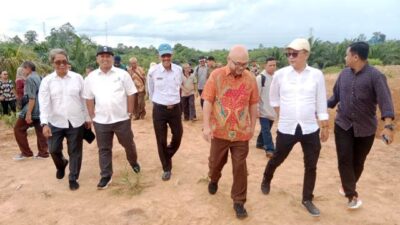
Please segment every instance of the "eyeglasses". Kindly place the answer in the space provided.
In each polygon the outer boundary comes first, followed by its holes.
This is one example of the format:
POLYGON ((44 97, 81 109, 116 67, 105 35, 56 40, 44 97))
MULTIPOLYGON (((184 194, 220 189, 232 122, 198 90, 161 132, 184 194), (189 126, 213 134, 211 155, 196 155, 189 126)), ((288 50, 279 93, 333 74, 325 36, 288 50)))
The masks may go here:
POLYGON ((295 58, 298 56, 299 52, 286 52, 285 54, 288 59, 291 55, 294 59, 295 58))
POLYGON ((232 63, 237 67, 242 67, 246 68, 248 66, 248 62, 240 63, 242 62, 235 62, 235 61, 231 59, 232 63))
POLYGON ((54 64, 57 64, 55 65, 60 66, 61 64, 66 65, 68 64, 68 61, 66 60, 60 60, 58 61, 54 61, 54 64))

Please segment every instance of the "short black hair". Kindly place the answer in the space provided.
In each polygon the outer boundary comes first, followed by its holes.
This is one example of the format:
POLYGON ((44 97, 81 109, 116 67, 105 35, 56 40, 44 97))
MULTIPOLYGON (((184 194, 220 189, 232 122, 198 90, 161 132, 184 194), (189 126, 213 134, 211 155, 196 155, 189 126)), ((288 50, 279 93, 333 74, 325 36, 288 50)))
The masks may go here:
POLYGON ((355 42, 349 45, 349 51, 353 54, 354 54, 358 55, 361 60, 367 60, 369 52, 369 47, 368 43, 364 42, 355 42))
POLYGON ((272 56, 266 58, 266 62, 272 61, 276 61, 276 58, 272 56))
POLYGON ((209 56, 208 55, 207 60, 215 61, 215 58, 213 56, 209 56))
POLYGON ((24 68, 28 67, 29 68, 33 71, 37 70, 36 69, 36 67, 34 63, 30 61, 25 61, 24 63, 23 61, 22 67, 24 68))

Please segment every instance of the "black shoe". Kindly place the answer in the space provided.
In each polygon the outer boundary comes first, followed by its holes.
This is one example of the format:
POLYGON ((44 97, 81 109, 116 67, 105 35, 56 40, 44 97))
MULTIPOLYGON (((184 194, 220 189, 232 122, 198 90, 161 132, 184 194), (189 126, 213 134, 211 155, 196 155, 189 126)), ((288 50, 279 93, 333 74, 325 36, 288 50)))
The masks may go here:
POLYGON ((65 159, 63 168, 59 169, 57 169, 56 176, 57 179, 63 179, 65 175, 65 168, 66 168, 68 164, 68 160, 65 159))
POLYGON ((264 178, 261 184, 261 190, 263 194, 268 195, 270 192, 270 182, 269 182, 264 178))
POLYGON ((171 171, 164 171, 162 175, 162 179, 163 181, 167 181, 170 180, 171 175, 171 171))
POLYGON ((108 186, 111 182, 112 181, 111 177, 102 177, 99 182, 97 186, 99 190, 102 190, 108 188, 108 186))
POLYGON ((217 192, 218 188, 218 183, 216 182, 211 182, 210 180, 208 187, 208 192, 212 195, 213 195, 217 192))
POLYGON ((70 190, 74 191, 75 190, 79 189, 79 183, 75 180, 70 180, 69 182, 69 186, 70 190))
POLYGON ((233 207, 236 213, 236 217, 239 219, 242 219, 247 217, 248 215, 243 203, 234 203, 234 206, 233 207))
POLYGON ((140 164, 139 163, 135 163, 132 167, 132 168, 135 173, 139 173, 141 169, 140 164))
POLYGON ((302 201, 302 203, 307 210, 311 215, 311 216, 318 217, 320 216, 320 212, 318 208, 311 202, 313 201, 308 200, 306 201, 302 201))
POLYGON ((266 150, 266 157, 268 158, 272 158, 274 154, 274 151, 270 150, 266 150))

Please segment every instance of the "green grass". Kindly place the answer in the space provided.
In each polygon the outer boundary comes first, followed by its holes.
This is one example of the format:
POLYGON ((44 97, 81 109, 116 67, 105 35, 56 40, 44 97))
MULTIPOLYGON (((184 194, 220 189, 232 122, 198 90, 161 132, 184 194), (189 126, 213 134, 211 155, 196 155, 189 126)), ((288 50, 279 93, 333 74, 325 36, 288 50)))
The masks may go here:
POLYGON ((119 195, 126 195, 133 196, 138 195, 147 187, 153 186, 149 183, 147 183, 142 180, 142 175, 141 173, 137 174, 133 172, 133 171, 129 165, 126 165, 125 169, 123 170, 120 178, 116 183, 115 185, 116 187, 113 191, 114 194, 119 195))
POLYGON ((2 115, 1 114, 0 119, 4 121, 6 125, 10 128, 13 128, 15 124, 17 119, 18 119, 17 113, 11 112, 10 115, 2 115))
POLYGON ((331 66, 329 67, 325 67, 327 68, 323 69, 323 73, 326 74, 333 74, 338 73, 343 70, 343 68, 338 66, 331 66))

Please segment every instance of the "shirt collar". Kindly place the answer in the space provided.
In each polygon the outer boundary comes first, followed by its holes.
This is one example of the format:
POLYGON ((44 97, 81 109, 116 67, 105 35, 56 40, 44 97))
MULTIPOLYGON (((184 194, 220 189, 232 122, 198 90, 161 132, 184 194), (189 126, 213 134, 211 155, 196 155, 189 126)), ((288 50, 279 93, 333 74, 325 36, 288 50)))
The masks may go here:
MULTIPOLYGON (((302 71, 310 71, 311 69, 311 68, 307 63, 306 66, 304 70, 302 71)), ((291 71, 294 71, 295 73, 295 71, 294 67, 290 65, 291 71)))

